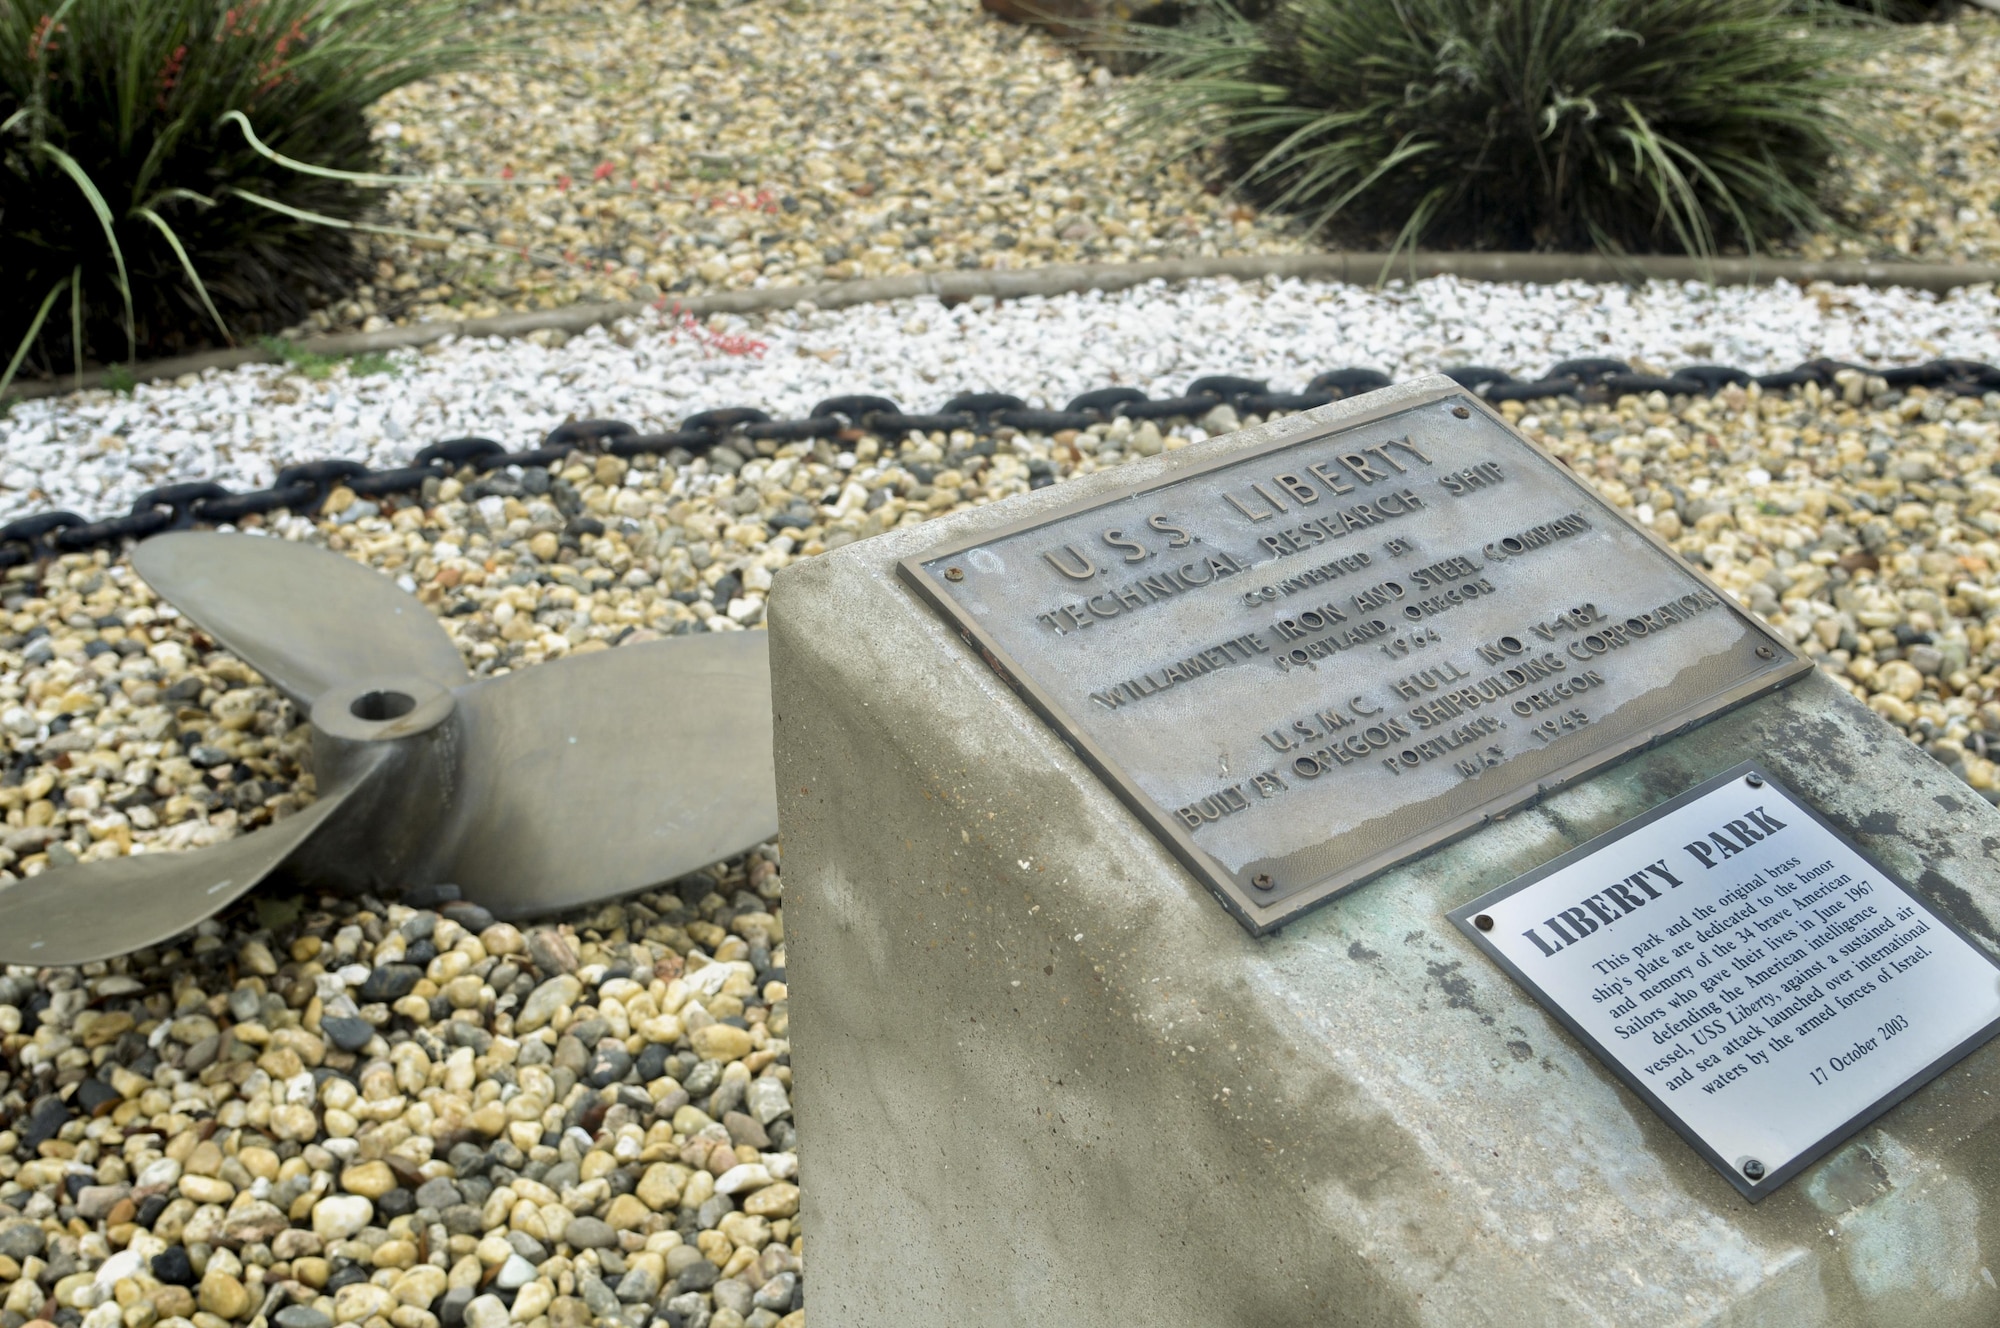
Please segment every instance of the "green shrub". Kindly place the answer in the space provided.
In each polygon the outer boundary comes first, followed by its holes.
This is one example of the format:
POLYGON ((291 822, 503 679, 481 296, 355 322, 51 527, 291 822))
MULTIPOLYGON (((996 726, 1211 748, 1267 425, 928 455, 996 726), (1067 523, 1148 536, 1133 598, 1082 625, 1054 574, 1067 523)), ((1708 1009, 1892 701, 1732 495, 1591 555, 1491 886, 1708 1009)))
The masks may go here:
POLYGON ((0 307, 0 356, 13 359, 0 384, 24 363, 40 371, 177 352, 295 324, 314 302, 344 294, 360 274, 351 226, 372 201, 349 172, 366 176, 378 166, 364 109, 393 88, 471 64, 484 48, 467 37, 464 6, 450 0, 0 0, 0 307))
POLYGON ((1829 224, 1819 196, 1837 151, 1867 138, 1848 109, 1857 79, 1843 71, 1863 22, 1802 0, 1283 0, 1255 23, 1225 0, 1203 0, 1196 21, 1174 28, 1123 28, 1110 40, 1151 57, 1131 102, 1145 130, 1197 124, 1224 146, 1242 185, 1265 202, 1356 236, 1394 235, 1394 243, 1477 248, 1715 251, 1730 244, 1753 248, 1829 224))

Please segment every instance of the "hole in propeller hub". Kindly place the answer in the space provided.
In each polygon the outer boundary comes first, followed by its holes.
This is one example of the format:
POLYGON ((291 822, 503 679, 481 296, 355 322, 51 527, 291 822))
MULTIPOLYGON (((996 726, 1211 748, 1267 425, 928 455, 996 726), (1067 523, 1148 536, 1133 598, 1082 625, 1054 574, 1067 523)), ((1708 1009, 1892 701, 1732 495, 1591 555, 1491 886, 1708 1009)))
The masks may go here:
POLYGON ((453 693, 437 681, 411 674, 382 674, 337 684, 310 702, 310 719, 316 729, 335 738, 355 742, 370 743, 399 741, 430 730, 453 712, 453 693))
POLYGON ((354 698, 348 706, 349 714, 359 720, 378 723, 401 718, 416 708, 416 699, 404 691, 381 689, 366 692, 354 698))

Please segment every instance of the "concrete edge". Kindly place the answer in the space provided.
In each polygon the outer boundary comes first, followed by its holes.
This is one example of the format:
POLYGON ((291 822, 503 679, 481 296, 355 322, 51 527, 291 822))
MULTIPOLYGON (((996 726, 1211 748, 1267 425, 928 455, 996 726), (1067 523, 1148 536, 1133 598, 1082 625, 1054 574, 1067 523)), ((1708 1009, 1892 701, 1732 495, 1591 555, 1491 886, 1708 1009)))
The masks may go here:
MULTIPOLYGON (((578 304, 559 309, 309 338, 295 343, 302 352, 333 358, 428 345, 449 338, 519 337, 548 328, 573 333, 659 308, 696 315, 766 312, 810 303, 824 309, 932 295, 947 300, 1049 296, 1089 290, 1118 291, 1156 280, 1175 282, 1218 277, 1254 280, 1270 277, 1333 280, 1370 284, 1447 275, 1478 281, 1547 284, 1573 280, 1593 282, 1705 281, 1720 285, 1820 282, 1946 292, 1956 288, 2000 283, 2000 264, 1938 264, 1799 260, 1762 257, 1702 259, 1687 256, 1511 253, 1330 253, 1161 260, 1123 264, 1066 264, 1014 271, 952 271, 703 294, 668 303, 624 302, 578 304)), ((257 345, 134 364, 124 369, 134 382, 148 382, 279 358, 257 345)), ((37 399, 105 385, 111 371, 102 369, 42 382, 14 382, 0 400, 37 399)))

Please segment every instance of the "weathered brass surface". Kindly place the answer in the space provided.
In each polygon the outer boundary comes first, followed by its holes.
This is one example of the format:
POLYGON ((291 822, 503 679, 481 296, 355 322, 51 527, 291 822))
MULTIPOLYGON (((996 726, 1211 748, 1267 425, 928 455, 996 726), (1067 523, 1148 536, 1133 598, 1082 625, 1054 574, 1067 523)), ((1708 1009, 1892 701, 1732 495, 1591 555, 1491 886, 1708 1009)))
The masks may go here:
POLYGON ((1447 388, 1319 435, 1282 439, 904 561, 903 574, 1252 932, 1261 933, 1407 859, 1612 761, 1811 671, 1810 662, 1468 392, 1447 388))

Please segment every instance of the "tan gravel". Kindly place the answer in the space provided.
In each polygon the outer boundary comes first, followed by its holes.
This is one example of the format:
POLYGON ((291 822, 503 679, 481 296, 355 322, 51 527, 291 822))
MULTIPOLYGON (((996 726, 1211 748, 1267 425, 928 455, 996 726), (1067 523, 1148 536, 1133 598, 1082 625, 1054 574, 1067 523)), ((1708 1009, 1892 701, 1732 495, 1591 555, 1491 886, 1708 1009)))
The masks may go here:
POLYGON ((1811 654, 1825 672, 1996 803, 2000 798, 2000 717, 2000 442, 2000 392, 1976 398, 1886 392, 1849 370, 1839 392, 1823 393, 1815 384, 1785 397, 1729 388, 1713 399, 1670 403, 1658 394, 1585 409, 1507 403, 1505 413, 1730 591, 1811 654))
POLYGON ((1798 247, 1806 257, 1908 258, 1929 261, 1991 262, 2000 257, 2000 15, 1969 8, 1949 23, 1898 26, 1862 71, 1882 80, 1887 90, 1876 99, 1877 127, 1894 154, 1868 153, 1849 165, 1836 189, 1837 207, 1857 235, 1815 237, 1798 247))
MULTIPOLYGON (((496 7, 486 18, 494 33, 521 37, 529 53, 502 58, 487 72, 434 80, 391 95, 373 113, 391 170, 441 181, 388 192, 384 221, 452 240, 449 244, 371 237, 377 279, 303 328, 316 332, 551 308, 579 301, 657 299, 718 290, 942 270, 1300 251, 1308 246, 1287 222, 1211 189, 1212 170, 1183 142, 1120 142, 1109 130, 1119 79, 1036 30, 1002 22, 970 0, 545 1, 530 8, 496 7), (442 181, 504 177, 515 185, 471 188, 442 181)), ((1813 237, 1794 247, 1799 255, 1990 261, 2000 253, 2000 17, 1971 10, 1948 24, 1895 27, 1865 68, 1892 89, 1879 98, 1880 130, 1899 156, 1864 155, 1836 186, 1835 206, 1855 233, 1813 237)))
POLYGON ((0 974, 0 1319, 12 1327, 219 1328, 227 1324, 388 1328, 640 1328, 657 1317, 724 1328, 803 1328, 803 1231, 791 1102, 782 894, 776 851, 768 847, 666 888, 522 931, 458 900, 406 903, 261 895, 168 945, 77 968, 0 974))
MULTIPOLYGON (((312 325, 482 315, 565 304, 958 268, 1017 268, 1051 263, 1299 251, 1303 244, 1251 209, 1206 191, 1169 141, 1111 145, 1105 125, 1115 79, 1040 33, 985 15, 974 0, 767 0, 726 6, 553 0, 532 9, 535 58, 413 87, 384 100, 374 114, 393 171, 464 178, 514 176, 548 183, 512 188, 413 187, 392 192, 385 205, 394 224, 498 246, 508 255, 459 246, 441 251, 398 239, 375 242, 379 282, 312 325)), ((507 7, 494 12, 496 31, 522 30, 529 21, 507 7)))

